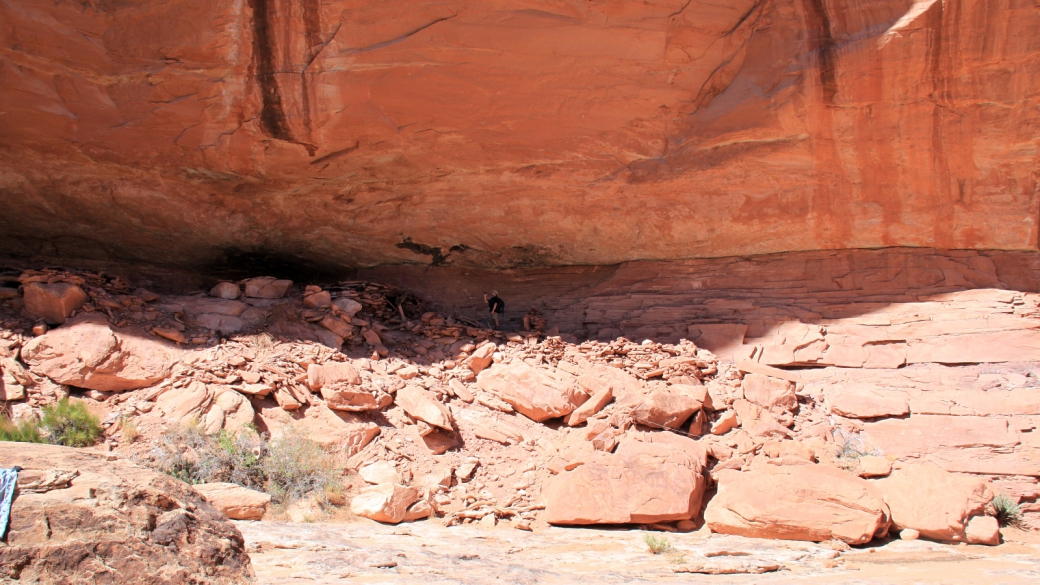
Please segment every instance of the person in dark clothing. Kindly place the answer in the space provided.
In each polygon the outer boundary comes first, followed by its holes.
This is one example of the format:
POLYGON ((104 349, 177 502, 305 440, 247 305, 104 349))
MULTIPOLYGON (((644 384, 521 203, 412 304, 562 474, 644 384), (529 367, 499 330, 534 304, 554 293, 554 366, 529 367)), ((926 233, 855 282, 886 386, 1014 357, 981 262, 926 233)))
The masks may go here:
POLYGON ((501 298, 499 298, 497 291, 493 290, 491 293, 491 298, 488 298, 487 292, 484 295, 484 299, 487 303, 490 311, 490 316, 494 323, 496 329, 500 328, 499 316, 504 314, 504 303, 501 298))

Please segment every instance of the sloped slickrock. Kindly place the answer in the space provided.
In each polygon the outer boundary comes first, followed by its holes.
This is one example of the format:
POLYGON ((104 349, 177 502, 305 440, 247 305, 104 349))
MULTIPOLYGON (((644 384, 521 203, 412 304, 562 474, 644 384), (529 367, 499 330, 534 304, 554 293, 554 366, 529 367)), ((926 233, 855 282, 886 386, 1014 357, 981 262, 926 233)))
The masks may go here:
POLYGON ((123 460, 108 461, 106 454, 55 446, 2 442, 0 446, 0 467, 20 466, 28 472, 47 472, 51 470, 74 470, 79 473, 68 483, 17 495, 13 503, 7 545, 0 548, 0 579, 26 583, 125 583, 130 581, 162 584, 191 583, 202 585, 227 585, 253 582, 254 575, 240 532, 222 514, 191 487, 172 478, 123 460))
POLYGON ((396 484, 379 484, 365 487, 360 490, 359 494, 352 499, 350 506, 351 513, 384 523, 396 524, 406 519, 409 507, 419 499, 419 493, 417 489, 396 484))
POLYGON ((67 318, 76 310, 80 308, 88 299, 87 295, 79 286, 65 283, 57 283, 47 284, 32 282, 24 285, 23 297, 26 311, 30 314, 43 320, 50 325, 57 325, 65 323, 67 318))
POLYGON ((588 397, 579 391, 574 384, 561 382, 522 362, 516 362, 511 364, 498 366, 481 372, 477 378, 478 387, 502 399, 518 411, 536 422, 542 422, 549 419, 565 416, 583 403, 588 397))
POLYGON ((856 385, 838 388, 834 391, 827 394, 826 399, 832 411, 845 417, 864 419, 887 417, 897 417, 910 413, 907 395, 903 392, 893 391, 880 391, 865 385, 856 385))
POLYGON ((413 418, 425 422, 432 426, 438 427, 449 431, 453 431, 451 414, 445 405, 436 399, 432 393, 417 386, 409 385, 397 391, 394 402, 413 418))
POLYGON ((546 519, 550 524, 563 525, 617 524, 667 522, 692 519, 699 511, 706 484, 704 473, 708 455, 701 445, 690 439, 668 433, 631 433, 623 438, 614 454, 598 452, 589 454, 584 463, 551 479, 545 489, 546 519))
POLYGON ((777 412, 792 411, 797 407, 797 397, 795 393, 795 384, 789 381, 749 372, 743 379, 741 385, 744 398, 765 409, 777 412))
POLYGON ((22 359, 34 373, 45 376, 58 383, 83 388, 104 391, 123 391, 151 386, 169 376, 172 367, 179 358, 179 352, 153 338, 140 333, 114 329, 103 315, 93 313, 77 316, 62 327, 35 338, 21 348, 22 359))
POLYGON ((681 427, 692 414, 701 409, 702 403, 688 396, 668 390, 654 390, 643 399, 642 403, 633 410, 631 415, 636 422, 656 427, 662 427, 674 429, 681 427))
POLYGON ((271 500, 271 495, 231 483, 216 482, 191 486, 198 492, 204 496, 207 501, 230 519, 239 520, 261 520, 271 500))
POLYGON ((982 516, 993 494, 983 480, 952 474, 933 464, 911 464, 892 472, 891 476, 873 482, 891 509, 893 527, 897 530, 908 528, 917 530, 922 537, 947 542, 966 542, 966 530, 972 516, 982 516))
POLYGON ((878 490, 868 482, 839 469, 821 465, 778 466, 765 464, 743 472, 729 468, 717 472, 718 492, 709 502, 704 514, 706 523, 713 532, 759 538, 814 541, 839 540, 852 544, 866 543, 876 536, 884 535, 889 527, 889 511, 878 490))

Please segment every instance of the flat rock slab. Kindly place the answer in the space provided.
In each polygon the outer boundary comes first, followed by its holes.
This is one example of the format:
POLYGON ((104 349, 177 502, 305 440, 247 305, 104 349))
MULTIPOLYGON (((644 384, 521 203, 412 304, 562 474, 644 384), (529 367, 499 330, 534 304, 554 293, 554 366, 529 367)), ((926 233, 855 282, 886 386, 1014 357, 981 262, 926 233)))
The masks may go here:
POLYGON ((962 547, 923 541, 897 541, 867 549, 838 552, 823 544, 761 540, 728 535, 703 536, 699 533, 653 533, 668 540, 673 549, 656 556, 647 552, 642 530, 553 527, 531 533, 506 527, 482 528, 471 526, 444 528, 434 520, 394 526, 363 520, 344 524, 304 524, 261 522, 236 523, 244 535, 261 584, 368 583, 439 585, 483 585, 487 583, 560 584, 593 582, 599 585, 642 583, 781 584, 825 583, 836 585, 852 581, 871 585, 937 582, 972 585, 993 580, 989 571, 1000 571, 1000 581, 1013 585, 1035 584, 1035 567, 1040 561, 1040 546, 962 547), (780 570, 762 574, 703 576, 676 573, 676 568, 696 566, 724 568, 730 565, 763 566, 779 565, 780 570))

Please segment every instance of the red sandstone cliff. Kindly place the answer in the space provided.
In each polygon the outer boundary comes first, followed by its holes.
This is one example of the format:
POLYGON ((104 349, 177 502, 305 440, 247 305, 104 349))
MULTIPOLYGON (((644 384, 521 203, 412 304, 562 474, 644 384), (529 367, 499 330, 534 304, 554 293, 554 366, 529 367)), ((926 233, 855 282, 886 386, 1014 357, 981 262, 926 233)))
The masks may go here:
POLYGON ((494 2, 369 0, 78 0, 62 2, 0 1, 0 252, 104 256, 186 264, 216 261, 227 249, 262 250, 336 266, 418 261, 483 266, 590 263, 748 254, 792 250, 910 245, 958 248, 1037 249, 1040 106, 1040 4, 1033 0, 664 0, 498 0, 494 2))

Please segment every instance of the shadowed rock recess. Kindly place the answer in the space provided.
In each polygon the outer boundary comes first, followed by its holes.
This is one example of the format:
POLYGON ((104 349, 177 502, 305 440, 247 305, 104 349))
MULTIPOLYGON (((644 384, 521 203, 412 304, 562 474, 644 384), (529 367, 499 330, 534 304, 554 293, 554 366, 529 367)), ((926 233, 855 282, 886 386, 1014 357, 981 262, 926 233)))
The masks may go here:
POLYGON ((952 582, 1035 581, 1040 545, 1040 5, 1036 0, 532 0, 472 2, 411 0, 10 0, 0 3, 0 397, 5 437, 37 423, 66 398, 96 414, 103 434, 91 449, 0 443, 0 467, 22 465, 7 542, 0 543, 0 576, 27 583, 441 582, 448 573, 465 582, 668 581, 675 573, 758 574, 777 584, 833 573, 831 582, 917 581, 949 572, 952 582), (505 302, 500 326, 490 327, 485 294, 494 289, 505 302))

